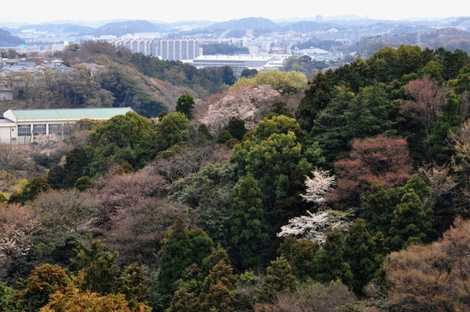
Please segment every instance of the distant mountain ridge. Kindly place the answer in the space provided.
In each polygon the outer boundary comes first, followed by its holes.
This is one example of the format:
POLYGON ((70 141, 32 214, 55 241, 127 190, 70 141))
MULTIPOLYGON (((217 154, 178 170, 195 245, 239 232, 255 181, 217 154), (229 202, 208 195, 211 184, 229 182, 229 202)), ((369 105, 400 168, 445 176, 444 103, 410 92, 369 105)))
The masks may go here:
POLYGON ((401 45, 418 45, 423 47, 435 49, 440 47, 450 50, 460 49, 470 53, 470 32, 469 32, 455 28, 443 28, 424 32, 406 33, 398 33, 396 32, 382 35, 363 38, 354 47, 361 55, 366 56, 372 54, 386 46, 397 47, 401 45))
POLYGON ((266 18, 250 17, 251 18, 246 18, 216 23, 209 26, 203 30, 210 31, 225 31, 230 30, 234 31, 245 30, 251 29, 261 31, 267 31, 267 32, 279 30, 281 26, 271 20, 266 18))
POLYGON ((143 33, 162 32, 166 32, 171 30, 170 26, 162 23, 158 24, 143 20, 134 20, 132 21, 114 22, 106 24, 96 29, 94 32, 95 35, 108 35, 121 36, 127 34, 143 33))
POLYGON ((96 30, 93 28, 88 26, 84 26, 70 23, 49 23, 45 24, 39 24, 27 25, 23 26, 18 30, 24 30, 33 29, 37 31, 42 31, 55 33, 74 34, 87 34, 92 33, 96 30))
POLYGON ((25 41, 18 37, 13 35, 9 32, 5 30, 0 29, 0 47, 12 47, 20 45, 24 43, 24 42, 25 41))

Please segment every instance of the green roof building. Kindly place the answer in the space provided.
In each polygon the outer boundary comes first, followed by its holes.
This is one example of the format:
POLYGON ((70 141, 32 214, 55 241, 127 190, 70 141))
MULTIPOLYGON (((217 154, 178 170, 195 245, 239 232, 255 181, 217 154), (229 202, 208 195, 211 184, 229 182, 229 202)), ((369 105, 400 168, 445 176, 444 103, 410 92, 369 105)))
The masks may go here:
POLYGON ((123 115, 134 111, 129 107, 122 108, 96 108, 52 109, 18 110, 7 110, 0 119, 0 144, 26 144, 34 142, 40 139, 53 139, 62 138, 70 134, 73 125, 82 120, 88 120, 105 121, 119 115, 123 115))

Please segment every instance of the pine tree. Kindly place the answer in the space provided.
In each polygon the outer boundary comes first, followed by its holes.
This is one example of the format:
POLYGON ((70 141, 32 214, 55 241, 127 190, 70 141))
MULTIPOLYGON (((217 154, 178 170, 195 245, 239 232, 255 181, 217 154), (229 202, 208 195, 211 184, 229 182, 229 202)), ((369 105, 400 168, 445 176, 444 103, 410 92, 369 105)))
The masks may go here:
POLYGON ((373 279, 383 259, 378 240, 368 231, 367 224, 364 219, 358 219, 351 227, 348 233, 345 244, 345 257, 351 269, 353 275, 353 279, 350 285, 356 294, 362 294, 364 286, 373 279))
POLYGON ((340 279, 345 284, 350 285, 352 277, 351 269, 346 261, 345 252, 345 235, 339 231, 333 231, 328 234, 327 239, 324 245, 317 253, 314 260, 315 279, 323 283, 334 281, 340 279))
POLYGON ((236 185, 232 194, 233 206, 233 212, 229 221, 230 233, 230 252, 237 265, 243 269, 259 267, 262 263, 263 259, 263 251, 266 247, 266 242, 268 238, 268 233, 263 208, 262 193, 256 180, 251 176, 245 176, 240 179, 236 185))
POLYGON ((270 265, 267 269, 266 275, 264 281, 261 286, 258 290, 258 302, 273 302, 278 292, 285 291, 293 291, 295 288, 296 280, 291 267, 288 262, 284 257, 278 257, 276 260, 272 261, 270 265))

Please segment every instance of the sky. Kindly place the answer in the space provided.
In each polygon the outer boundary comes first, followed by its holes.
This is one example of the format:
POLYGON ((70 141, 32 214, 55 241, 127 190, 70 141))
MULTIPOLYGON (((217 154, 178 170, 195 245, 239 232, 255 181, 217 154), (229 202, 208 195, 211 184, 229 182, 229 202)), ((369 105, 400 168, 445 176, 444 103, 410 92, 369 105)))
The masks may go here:
POLYGON ((78 21, 94 21, 120 19, 138 19, 157 20, 169 22, 188 20, 211 20, 218 21, 253 16, 277 19, 283 19, 313 17, 318 15, 331 16, 356 15, 356 16, 389 19, 422 18, 433 17, 470 16, 470 0, 448 0, 444 1, 432 0, 290 0, 155 0, 20 0, 12 1, 2 0, 3 4, 0 10, 0 22, 36 22, 69 20, 78 21))

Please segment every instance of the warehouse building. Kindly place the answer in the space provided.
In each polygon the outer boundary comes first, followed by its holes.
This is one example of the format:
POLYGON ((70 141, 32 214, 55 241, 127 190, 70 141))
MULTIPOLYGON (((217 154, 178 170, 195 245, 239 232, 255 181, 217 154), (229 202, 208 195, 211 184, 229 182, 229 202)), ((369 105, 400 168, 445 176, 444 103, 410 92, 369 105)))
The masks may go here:
POLYGON ((0 119, 0 144, 27 144, 35 142, 41 139, 62 139, 70 134, 73 128, 73 125, 82 120, 86 120, 105 121, 119 115, 124 115, 134 110, 126 106, 125 108, 95 108, 73 109, 48 109, 26 110, 7 110, 0 119))

